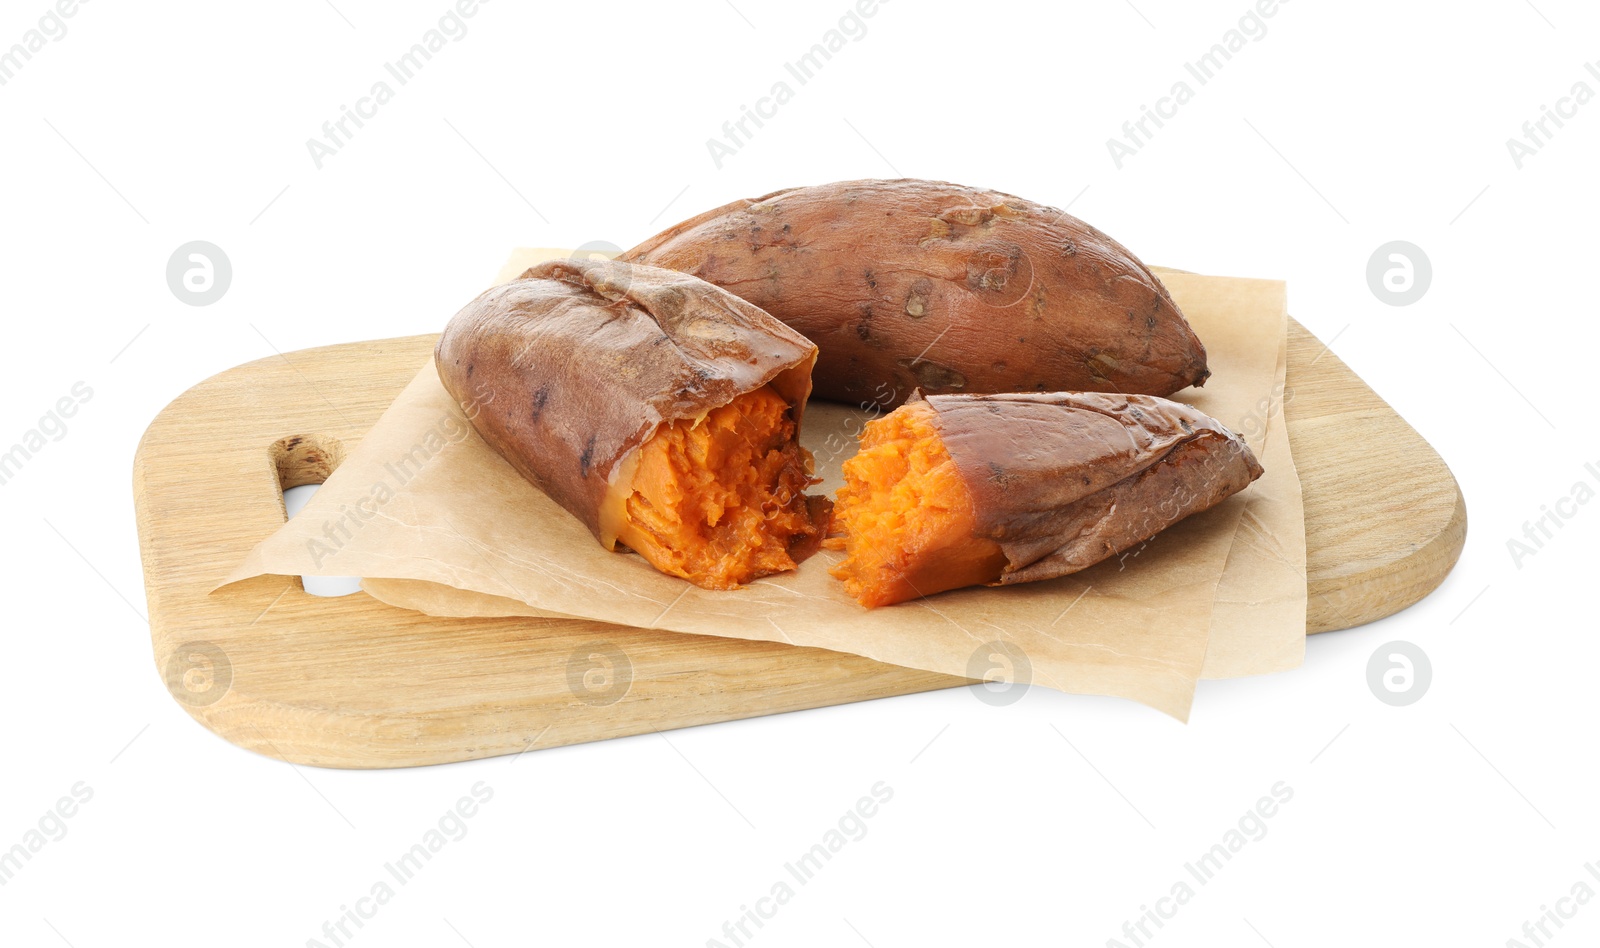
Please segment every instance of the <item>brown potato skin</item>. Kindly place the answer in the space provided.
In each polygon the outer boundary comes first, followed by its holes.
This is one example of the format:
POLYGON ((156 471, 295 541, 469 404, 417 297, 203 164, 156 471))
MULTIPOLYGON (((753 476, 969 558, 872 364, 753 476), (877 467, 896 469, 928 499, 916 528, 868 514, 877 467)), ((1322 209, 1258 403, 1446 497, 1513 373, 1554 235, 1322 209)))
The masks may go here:
POLYGON ((665 423, 698 417, 768 383, 789 402, 798 431, 817 348, 790 328, 735 295, 681 272, 600 260, 558 260, 532 267, 515 281, 486 291, 452 318, 436 346, 435 361, 443 385, 463 408, 479 434, 529 481, 586 524, 607 549, 615 549, 616 519, 633 480, 628 460, 665 423))
POLYGON ((973 497, 976 524, 973 535, 999 543, 1007 562, 995 586, 1043 580, 1079 571, 1132 547, 1190 515, 1210 508, 1253 483, 1263 470, 1244 440, 1210 417, 1189 406, 1152 396, 1093 393, 1025 393, 981 396, 928 396, 940 437, 973 497))
POLYGON ((1120 243, 1067 213, 1004 193, 940 182, 900 179, 847 181, 775 192, 757 199, 736 201, 686 220, 624 253, 620 259, 681 270, 731 290, 799 331, 821 348, 813 379, 816 398, 893 408, 919 389, 927 394, 1079 390, 1165 395, 1204 381, 1208 374, 1203 346, 1158 278, 1120 243))

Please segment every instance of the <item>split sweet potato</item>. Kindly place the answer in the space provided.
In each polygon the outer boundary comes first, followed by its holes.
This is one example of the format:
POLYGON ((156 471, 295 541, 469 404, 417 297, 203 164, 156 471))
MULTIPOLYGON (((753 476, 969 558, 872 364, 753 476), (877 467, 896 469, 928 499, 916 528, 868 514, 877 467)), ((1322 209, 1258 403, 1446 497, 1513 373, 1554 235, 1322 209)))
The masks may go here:
POLYGON ((1076 572, 1130 548, 1191 514, 1211 508, 1252 483, 1263 471, 1244 440, 1192 407, 1151 396, 1090 393, 1024 393, 986 396, 936 395, 914 400, 864 427, 859 454, 844 463, 845 486, 838 491, 829 546, 847 554, 832 571, 863 606, 875 607, 976 584, 1004 585, 1047 579, 1076 572))
POLYGON ((940 182, 903 179, 850 181, 780 191, 752 200, 737 201, 686 220, 624 253, 621 259, 684 271, 731 290, 796 329, 821 348, 813 378, 815 397, 861 405, 896 406, 919 389, 925 394, 1079 390, 1165 395, 1206 380, 1206 352, 1161 281, 1127 249, 1097 229, 1059 210, 999 192, 940 182))
POLYGON ((478 297, 450 321, 434 354, 441 380, 483 438, 529 481, 588 526, 607 550, 623 543, 659 569, 712 589, 734 588, 760 576, 787 570, 817 548, 827 519, 826 501, 803 493, 813 482, 811 457, 797 442, 817 347, 742 298, 683 273, 617 262, 563 260, 542 264, 478 297))

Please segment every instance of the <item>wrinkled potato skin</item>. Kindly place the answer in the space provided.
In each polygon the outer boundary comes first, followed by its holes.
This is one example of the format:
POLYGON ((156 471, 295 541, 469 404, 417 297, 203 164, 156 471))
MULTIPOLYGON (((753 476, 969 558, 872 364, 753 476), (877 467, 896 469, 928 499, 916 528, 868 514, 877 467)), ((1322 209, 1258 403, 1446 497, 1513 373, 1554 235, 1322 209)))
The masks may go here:
POLYGON ((538 265, 513 282, 490 289, 462 309, 447 326, 436 347, 435 361, 442 383, 461 406, 480 435, 524 477, 587 525, 607 549, 615 548, 615 520, 632 482, 627 462, 664 423, 700 417, 739 396, 769 383, 790 405, 797 428, 810 390, 809 375, 817 350, 807 339, 742 299, 684 273, 608 261, 557 260, 538 265))
POLYGON ((919 388, 924 394, 1083 390, 1164 395, 1203 382, 1208 374, 1204 348, 1157 277, 1118 242, 1069 214, 1007 194, 940 182, 904 179, 851 181, 781 191, 753 200, 737 201, 685 221, 625 252, 620 259, 688 272, 731 291, 779 318, 818 345, 820 354, 813 377, 815 397, 855 404, 897 406, 919 388))
POLYGON ((1187 405, 1152 396, 1093 393, 1026 393, 986 396, 934 395, 926 399, 943 443, 972 496, 976 524, 974 536, 997 542, 1008 560, 996 586, 1043 580, 1076 572, 1130 548, 1188 516, 1212 508, 1251 483, 1264 472, 1244 440, 1207 415, 1187 405))

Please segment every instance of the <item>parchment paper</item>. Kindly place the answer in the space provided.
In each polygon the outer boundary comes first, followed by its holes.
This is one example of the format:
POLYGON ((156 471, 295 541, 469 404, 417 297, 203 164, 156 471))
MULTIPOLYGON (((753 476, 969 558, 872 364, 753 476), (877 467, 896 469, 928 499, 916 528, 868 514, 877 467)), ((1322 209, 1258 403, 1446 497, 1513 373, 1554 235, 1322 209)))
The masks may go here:
MULTIPOLYGON (((826 571, 842 554, 824 550, 791 573, 762 579, 739 591, 709 591, 656 571, 636 555, 605 552, 583 526, 524 480, 480 440, 428 363, 300 514, 256 547, 223 584, 262 574, 363 576, 366 591, 386 601, 436 615, 569 615, 626 625, 826 648, 953 675, 1023 680, 1069 692, 1124 696, 1186 720, 1198 677, 1272 672, 1297 665, 1304 646, 1304 535, 1298 478, 1289 457, 1280 411, 1286 341, 1284 286, 1276 282, 1173 275, 1164 279, 1207 347, 1213 376, 1205 388, 1178 395, 1245 435, 1267 472, 1243 493, 1088 571, 1051 581, 1005 588, 971 588, 876 610, 862 609, 826 571)), ((832 493, 866 415, 858 410, 814 401, 808 409, 801 441, 816 454, 822 490, 832 493)))

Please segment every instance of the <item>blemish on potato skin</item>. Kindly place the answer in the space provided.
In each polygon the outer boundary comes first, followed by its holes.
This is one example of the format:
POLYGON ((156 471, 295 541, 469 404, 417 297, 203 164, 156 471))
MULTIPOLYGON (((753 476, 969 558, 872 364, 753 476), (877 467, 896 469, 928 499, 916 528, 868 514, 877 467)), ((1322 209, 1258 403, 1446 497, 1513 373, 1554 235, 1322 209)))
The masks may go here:
POLYGON ((863 342, 869 342, 873 340, 869 323, 873 316, 871 303, 863 303, 858 306, 859 319, 854 326, 857 337, 863 342))
POLYGON ((991 483, 1002 489, 1011 484, 1014 478, 1012 474, 1008 473, 998 462, 990 461, 987 465, 989 472, 987 480, 991 483))
POLYGON ((967 262, 966 286, 976 292, 991 292, 1002 291, 1018 274, 1020 265, 1025 257, 1021 247, 1014 245, 1004 245, 997 247, 992 245, 974 254, 967 262))
POLYGON ((972 206, 962 206, 947 209, 939 215, 939 220, 949 223, 958 224, 969 227, 979 226, 991 220, 994 215, 992 208, 972 206))
POLYGON ((904 309, 906 314, 914 318, 921 318, 927 314, 929 298, 933 289, 931 281, 927 277, 922 277, 913 282, 909 290, 904 309))
POLYGON ((918 242, 919 246, 930 242, 948 238, 951 233, 951 229, 948 223, 942 220, 935 218, 930 221, 930 227, 928 235, 918 242))
POLYGON ((958 370, 924 359, 913 360, 903 359, 899 363, 916 378, 919 387, 925 391, 948 391, 964 389, 967 383, 966 376, 958 370))
POLYGON ((581 455, 579 461, 581 477, 587 478, 592 462, 597 439, 597 434, 591 434, 581 455))
POLYGON ((1169 302, 1158 294, 1156 297, 1151 300, 1149 311, 1147 314, 1147 326, 1152 329, 1159 325, 1161 317, 1169 306, 1169 302))

